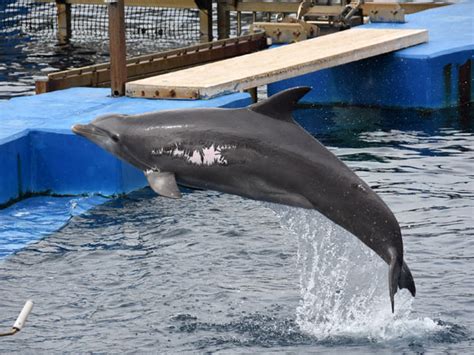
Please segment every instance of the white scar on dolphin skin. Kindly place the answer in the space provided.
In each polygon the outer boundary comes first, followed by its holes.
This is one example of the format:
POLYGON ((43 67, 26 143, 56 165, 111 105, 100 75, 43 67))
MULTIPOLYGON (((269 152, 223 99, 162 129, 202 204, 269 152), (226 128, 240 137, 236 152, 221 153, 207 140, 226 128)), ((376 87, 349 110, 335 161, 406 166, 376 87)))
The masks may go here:
POLYGON ((152 155, 158 156, 161 155, 167 155, 179 158, 183 158, 189 163, 197 165, 203 165, 210 166, 215 164, 222 165, 227 165, 228 163, 223 154, 224 150, 235 149, 237 145, 215 145, 213 142, 209 147, 205 147, 191 151, 187 151, 178 144, 176 144, 171 148, 161 148, 152 150, 152 155))
POLYGON ((176 129, 184 129, 189 127, 190 126, 186 124, 184 125, 166 125, 152 126, 145 128, 145 131, 159 130, 176 129))

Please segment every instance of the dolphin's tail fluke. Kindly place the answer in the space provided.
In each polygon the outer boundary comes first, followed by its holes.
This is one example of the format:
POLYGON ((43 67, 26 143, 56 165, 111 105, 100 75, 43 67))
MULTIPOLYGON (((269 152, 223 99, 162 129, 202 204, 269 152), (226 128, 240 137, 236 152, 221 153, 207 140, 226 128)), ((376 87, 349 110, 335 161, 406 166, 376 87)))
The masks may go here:
POLYGON ((412 296, 415 297, 416 293, 416 289, 414 281, 411 272, 409 268, 405 262, 403 262, 403 264, 400 276, 398 282, 398 286, 400 289, 404 288, 409 290, 412 296))
POLYGON ((394 257, 391 262, 389 268, 389 287, 390 297, 391 303, 392 313, 394 313, 394 297, 399 287, 400 289, 404 288, 408 289, 414 298, 416 293, 416 289, 414 281, 410 270, 404 261, 401 266, 398 258, 394 257))

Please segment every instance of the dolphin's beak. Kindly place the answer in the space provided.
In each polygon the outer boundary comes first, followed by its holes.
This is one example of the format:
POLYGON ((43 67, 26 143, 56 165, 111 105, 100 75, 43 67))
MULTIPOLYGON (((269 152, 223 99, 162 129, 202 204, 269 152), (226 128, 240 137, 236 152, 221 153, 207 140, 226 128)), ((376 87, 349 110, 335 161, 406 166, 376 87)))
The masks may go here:
POLYGON ((106 136, 105 132, 97 128, 93 125, 87 124, 89 125, 76 124, 70 129, 76 134, 89 138, 92 136, 106 136))
POLYGON ((71 128, 74 133, 79 135, 83 135, 85 133, 90 131, 90 129, 87 129, 87 126, 79 124, 76 124, 71 128))

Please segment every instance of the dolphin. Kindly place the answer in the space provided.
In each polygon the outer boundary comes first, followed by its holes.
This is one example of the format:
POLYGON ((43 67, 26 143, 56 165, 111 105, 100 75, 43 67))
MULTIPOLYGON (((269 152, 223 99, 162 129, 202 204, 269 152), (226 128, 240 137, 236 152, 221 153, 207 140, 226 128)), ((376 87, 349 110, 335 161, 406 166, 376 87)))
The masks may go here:
POLYGON ((406 288, 415 296, 415 284, 410 270, 404 260, 403 244, 400 227, 392 212, 377 194, 346 165, 294 121, 292 113, 297 103, 311 88, 305 87, 296 87, 278 93, 265 100, 240 109, 208 108, 180 109, 133 115, 112 114, 99 117, 85 125, 76 124, 72 128, 73 132, 86 138, 123 160, 143 171, 152 189, 160 195, 171 198, 181 198, 178 185, 194 188, 209 189, 242 196, 248 198, 308 209, 315 209, 354 235, 383 259, 389 266, 389 290, 392 312, 394 312, 394 296, 398 289, 406 288))

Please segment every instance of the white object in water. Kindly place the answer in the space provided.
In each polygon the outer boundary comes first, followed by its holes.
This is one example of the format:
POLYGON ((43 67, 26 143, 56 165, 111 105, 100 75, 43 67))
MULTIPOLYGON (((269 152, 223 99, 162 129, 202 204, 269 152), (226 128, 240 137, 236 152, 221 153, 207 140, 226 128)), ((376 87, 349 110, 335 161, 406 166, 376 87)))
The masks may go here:
POLYGON ((13 326, 13 328, 19 331, 20 331, 25 324, 27 318, 31 311, 33 307, 33 303, 31 300, 27 300, 25 304, 13 326))

